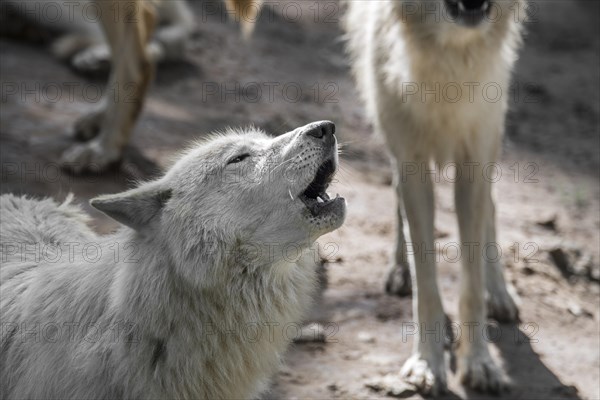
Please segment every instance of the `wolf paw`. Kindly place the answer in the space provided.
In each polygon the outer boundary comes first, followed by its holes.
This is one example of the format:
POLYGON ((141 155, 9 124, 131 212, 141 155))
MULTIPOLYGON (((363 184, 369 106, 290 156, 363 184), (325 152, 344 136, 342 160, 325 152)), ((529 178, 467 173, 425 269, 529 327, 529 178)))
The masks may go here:
POLYGON ((439 396, 447 391, 447 384, 444 360, 442 356, 440 360, 433 358, 429 360, 423 357, 419 354, 415 354, 407 360, 401 370, 401 374, 406 382, 414 386, 418 391, 424 395, 439 396))
POLYGON ((92 139, 98 135, 101 129, 104 117, 104 109, 96 109, 86 114, 81 117, 76 121, 74 126, 73 135, 77 140, 84 141, 88 141, 92 139))
POLYGON ((71 61, 73 68, 82 73, 90 74, 109 71, 111 63, 111 56, 110 49, 105 45, 94 45, 76 54, 71 61))
POLYGON ((513 322, 519 320, 519 312, 515 298, 505 287, 504 289, 488 293, 487 304, 488 316, 493 319, 499 322, 513 322))
POLYGON ((410 275, 410 271, 408 266, 399 265, 395 263, 390 267, 385 285, 385 289, 388 294, 393 295, 401 296, 402 297, 411 295, 412 291, 412 284, 410 275))
POLYGON ((489 354, 484 355, 480 354, 474 354, 470 356, 459 358, 459 364, 458 373, 461 383, 477 391, 497 393, 510 389, 510 382, 501 368, 496 365, 489 354))
POLYGON ((121 152, 106 146, 97 140, 93 140, 83 144, 77 144, 67 149, 63 154, 60 160, 62 167, 74 173, 79 174, 85 172, 92 172, 97 173, 105 170, 110 166, 118 162, 121 157, 121 152))

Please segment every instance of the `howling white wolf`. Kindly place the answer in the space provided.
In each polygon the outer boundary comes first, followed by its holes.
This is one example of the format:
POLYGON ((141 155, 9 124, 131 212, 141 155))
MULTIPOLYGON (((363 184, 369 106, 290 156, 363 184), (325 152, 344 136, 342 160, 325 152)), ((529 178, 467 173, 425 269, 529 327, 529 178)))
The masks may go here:
POLYGON ((254 129, 217 136, 191 149, 161 178, 126 192, 92 199, 92 205, 126 226, 111 236, 98 236, 85 226, 86 217, 79 208, 69 204, 7 195, 0 197, 2 258, 1 279, 0 397, 4 399, 227 399, 256 398, 265 388, 312 297, 316 276, 314 242, 318 237, 339 227, 345 218, 345 199, 325 193, 338 166, 337 145, 332 122, 322 121, 305 126, 274 139, 254 129))

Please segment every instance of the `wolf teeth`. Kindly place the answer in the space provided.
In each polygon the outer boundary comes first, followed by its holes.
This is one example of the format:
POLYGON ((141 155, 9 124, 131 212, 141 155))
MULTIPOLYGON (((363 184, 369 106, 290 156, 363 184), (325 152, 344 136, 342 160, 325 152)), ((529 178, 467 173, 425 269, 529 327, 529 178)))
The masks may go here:
POLYGON ((324 203, 324 200, 320 197, 322 196, 317 196, 317 202, 320 203, 324 203))

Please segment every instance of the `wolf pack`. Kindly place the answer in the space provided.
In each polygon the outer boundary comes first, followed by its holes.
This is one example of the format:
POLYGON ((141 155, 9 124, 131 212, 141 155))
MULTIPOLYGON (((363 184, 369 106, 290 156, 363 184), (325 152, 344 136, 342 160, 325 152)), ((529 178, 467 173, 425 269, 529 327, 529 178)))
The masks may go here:
MULTIPOLYGON (((332 121, 314 121, 277 137, 256 128, 239 128, 213 133, 183 150, 173 165, 159 177, 121 193, 101 195, 89 203, 121 225, 110 235, 99 235, 89 227, 90 218, 71 196, 62 202, 8 194, 0 196, 1 284, 0 397, 8 399, 176 398, 199 399, 258 398, 269 391, 269 382, 283 361, 289 341, 278 326, 303 323, 318 286, 316 240, 343 225, 348 207, 343 196, 327 193, 340 164, 336 126, 332 121), (45 326, 43 340, 23 340, 22 330, 29 326, 45 326), (97 257, 63 250, 71 244, 94 244, 97 257), (42 246, 47 257, 28 258, 27 246, 42 246), (135 249, 131 257, 115 256, 115 245, 135 249), (231 331, 230 326, 251 326, 254 333, 231 331)), ((470 163, 476 171, 468 178, 455 179, 455 205, 461 244, 467 255, 469 242, 483 245, 496 242, 496 223, 492 184, 478 169, 498 160, 508 104, 505 98, 490 100, 480 91, 442 101, 431 96, 415 96, 415 90, 449 84, 493 83, 506 93, 522 38, 527 6, 524 0, 348 0, 342 3, 346 49, 354 78, 373 129, 384 138, 395 174, 394 186, 397 194, 396 245, 391 251, 385 288, 391 294, 413 296, 413 318, 420 328, 411 356, 397 372, 424 395, 441 396, 447 391, 446 343, 429 338, 426 330, 448 324, 437 282, 435 259, 415 256, 407 250, 411 243, 434 249, 434 190, 432 181, 402 171, 405 165, 439 166, 449 162, 470 163)), ((94 111, 77 120, 74 131, 80 142, 65 150, 59 161, 73 173, 101 172, 120 161, 146 96, 156 62, 182 57, 197 20, 185 0, 84 0, 97 11, 98 20, 52 21, 39 12, 35 23, 54 25, 64 32, 51 46, 53 54, 80 70, 93 71, 110 66, 109 84, 135 86, 133 102, 105 98, 94 111)), ((503 322, 518 321, 518 299, 505 279, 501 260, 463 256, 458 315, 461 322, 473 325, 476 332, 460 340, 456 347, 457 373, 463 385, 478 391, 498 393, 510 389, 510 378, 492 356, 483 333, 488 317, 503 322)), ((249 41, 265 0, 226 0, 224 5, 240 22, 242 35, 249 41)), ((6 0, 16 11, 34 3, 40 11, 52 0, 6 0)), ((53 2, 65 12, 68 2, 53 2)))

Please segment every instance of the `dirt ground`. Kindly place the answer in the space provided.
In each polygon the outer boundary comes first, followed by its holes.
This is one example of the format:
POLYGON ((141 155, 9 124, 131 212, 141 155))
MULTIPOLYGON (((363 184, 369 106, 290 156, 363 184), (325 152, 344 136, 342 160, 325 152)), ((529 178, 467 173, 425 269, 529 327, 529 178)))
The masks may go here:
MULTIPOLYGON (((61 198, 73 191, 81 203, 98 194, 124 190, 135 180, 150 177, 190 140, 228 126, 254 124, 276 134, 320 118, 334 120, 344 151, 341 171, 333 189, 347 198, 349 206, 346 225, 320 241, 327 264, 329 282, 309 319, 327 327, 327 343, 293 344, 267 398, 384 398, 390 395, 378 382, 395 376, 412 350, 411 299, 385 295, 383 285, 395 233, 395 198, 387 156, 381 139, 372 134, 350 76, 338 22, 341 13, 337 1, 279 1, 265 8, 252 41, 245 43, 239 37, 236 26, 199 1, 192 2, 198 23, 186 60, 161 66, 122 167, 101 176, 75 177, 61 173, 55 161, 71 140, 68 133, 75 118, 91 108, 104 79, 82 77, 52 57, 47 48, 48 34, 27 26, 5 32, 0 40, 2 94, 0 134, 2 165, 2 191, 61 198)), ((600 95, 599 90, 600 10, 598 1, 573 0, 533 1, 533 13, 514 81, 499 179, 495 188, 498 212, 499 239, 507 274, 521 298, 521 324, 494 327, 494 355, 501 360, 515 385, 506 399, 600 398, 600 288, 598 278, 600 259, 600 95)), ((441 249, 458 240, 452 201, 452 185, 442 178, 436 190, 437 239, 441 249)), ((440 249, 439 280, 448 315, 455 320, 460 267, 440 249)), ((450 372, 450 398, 488 398, 464 390, 450 372)), ((115 225, 90 209, 97 229, 103 233, 114 229, 115 225)), ((403 396, 420 397, 407 391, 403 396)))

